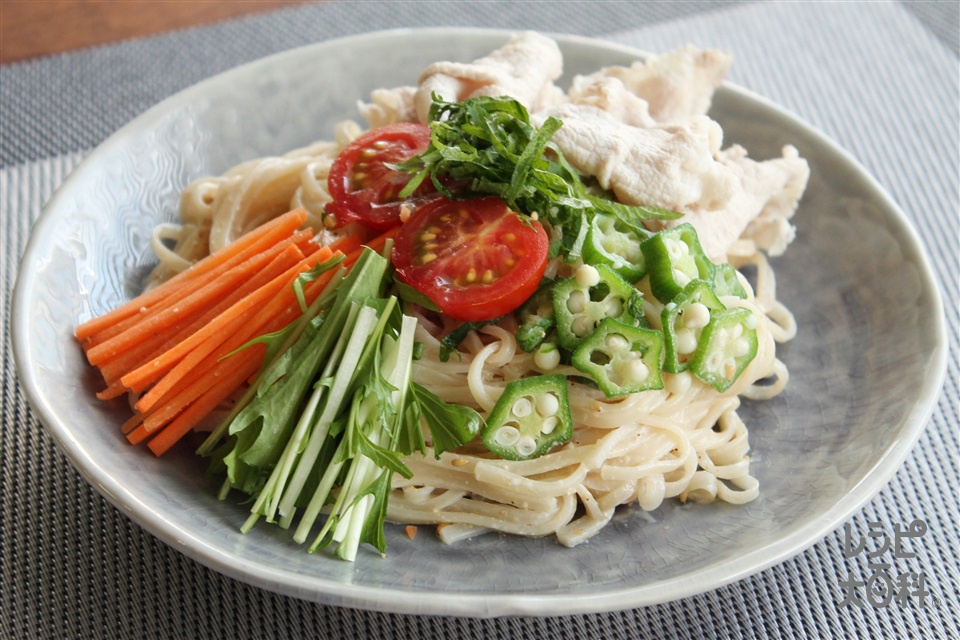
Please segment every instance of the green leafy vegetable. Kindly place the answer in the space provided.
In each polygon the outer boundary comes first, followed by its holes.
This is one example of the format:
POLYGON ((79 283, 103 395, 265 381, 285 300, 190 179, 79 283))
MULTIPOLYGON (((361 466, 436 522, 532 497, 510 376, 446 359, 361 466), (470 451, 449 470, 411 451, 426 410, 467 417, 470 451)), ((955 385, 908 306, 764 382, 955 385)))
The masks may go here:
POLYGON ((430 179, 441 193, 453 199, 489 195, 497 195, 516 211, 546 220, 558 234, 551 255, 561 254, 571 260, 579 257, 591 218, 596 211, 615 216, 629 226, 640 229, 643 219, 677 219, 681 214, 655 207, 622 205, 603 194, 591 192, 551 139, 562 124, 557 118, 548 117, 540 128, 534 127, 524 106, 511 98, 476 97, 459 103, 443 101, 435 94, 430 111, 431 142, 425 151, 392 167, 415 174, 400 195, 410 195, 425 179, 430 179))
POLYGON ((488 325, 495 324, 500 321, 503 317, 499 317, 489 320, 470 322, 465 322, 461 324, 440 339, 441 347, 439 353, 439 359, 443 362, 447 362, 451 354, 456 352, 460 344, 467 336, 471 332, 488 325))
POLYGON ((312 304, 294 330, 260 338, 277 352, 268 362, 252 393, 200 450, 213 453, 212 472, 226 474, 223 495, 232 487, 250 495, 254 502, 243 530, 248 530, 261 518, 288 528, 300 513, 293 539, 305 543, 326 506, 330 508, 310 547, 311 551, 336 543, 336 555, 352 561, 360 544, 369 543, 384 553, 383 522, 393 473, 411 477, 402 457, 425 449, 423 423, 430 431, 436 453, 468 443, 479 432, 480 416, 470 408, 450 405, 411 381, 417 319, 401 314, 398 298, 382 295, 389 280, 387 259, 367 249, 347 276, 321 294, 324 304, 312 304))

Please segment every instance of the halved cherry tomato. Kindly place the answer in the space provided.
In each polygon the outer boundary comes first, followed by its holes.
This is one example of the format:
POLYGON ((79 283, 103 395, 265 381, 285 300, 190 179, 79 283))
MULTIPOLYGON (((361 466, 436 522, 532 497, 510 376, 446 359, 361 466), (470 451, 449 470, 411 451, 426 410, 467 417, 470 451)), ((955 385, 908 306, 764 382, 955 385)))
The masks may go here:
MULTIPOLYGON (((385 164, 399 162, 422 152, 430 142, 430 128, 418 123, 396 123, 369 131, 345 147, 333 162, 328 179, 328 188, 333 201, 327 205, 326 211, 334 216, 339 227, 355 221, 371 229, 384 230, 400 223, 400 206, 411 199, 398 199, 397 195, 409 181, 411 175, 388 168, 385 164)), ((418 188, 413 199, 435 191, 431 180, 425 180, 418 188)))
POLYGON ((540 223, 510 210, 502 200, 494 197, 455 201, 439 197, 420 206, 401 228, 392 251, 392 260, 399 280, 423 293, 435 303, 445 315, 458 320, 477 321, 493 319, 516 309, 536 291, 545 271, 549 244, 547 233, 540 223))

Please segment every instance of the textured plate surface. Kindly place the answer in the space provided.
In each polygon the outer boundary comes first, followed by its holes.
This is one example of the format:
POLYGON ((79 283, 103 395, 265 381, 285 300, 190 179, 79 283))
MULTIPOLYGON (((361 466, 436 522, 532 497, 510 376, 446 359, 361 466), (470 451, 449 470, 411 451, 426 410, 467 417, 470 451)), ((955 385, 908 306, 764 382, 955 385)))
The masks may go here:
MULTIPOLYGON (((851 157, 798 119, 758 97, 728 84, 717 93, 711 115, 724 126, 725 144, 742 143, 757 160, 777 156, 782 145, 792 143, 811 164, 811 181, 797 217, 798 237, 784 256, 774 260, 780 297, 799 319, 799 337, 778 351, 792 373, 787 391, 772 401, 745 404, 742 414, 750 429, 752 467, 762 486, 760 499, 744 507, 667 504, 649 515, 636 508, 620 510, 611 524, 587 543, 570 550, 549 539, 519 539, 489 534, 448 548, 425 532, 409 541, 400 527, 388 527, 388 557, 363 552, 353 565, 323 554, 309 555, 275 527, 261 526, 241 536, 245 507, 217 500, 200 461, 182 451, 159 461, 142 448, 132 449, 118 433, 127 407, 96 401, 97 379, 71 335, 73 326, 134 296, 151 264, 148 234, 157 221, 175 219, 179 190, 195 177, 219 173, 245 159, 280 153, 330 135, 336 121, 357 117, 356 106, 373 88, 415 83, 420 70, 434 60, 470 60, 498 47, 509 33, 445 29, 372 33, 294 50, 218 75, 163 102, 116 133, 79 166, 53 198, 34 229, 21 265, 12 312, 14 349, 23 386, 39 418, 84 477, 125 514, 173 547, 220 572, 263 588, 324 603, 396 612, 480 616, 520 614, 553 615, 620 609, 663 602, 713 589, 789 558, 835 529, 888 481, 925 427, 941 384, 947 359, 940 297, 915 234, 898 208, 851 157)), ((600 42, 560 36, 566 74, 562 82, 605 65, 630 63, 640 52, 600 42)))

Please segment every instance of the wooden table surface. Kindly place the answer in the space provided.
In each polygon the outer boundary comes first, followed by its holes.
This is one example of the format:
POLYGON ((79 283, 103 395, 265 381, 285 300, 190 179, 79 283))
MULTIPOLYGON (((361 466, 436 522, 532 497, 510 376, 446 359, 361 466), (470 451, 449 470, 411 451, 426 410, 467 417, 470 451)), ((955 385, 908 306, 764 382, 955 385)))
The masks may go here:
POLYGON ((305 4, 304 0, 0 0, 0 64, 4 64, 126 39, 147 36, 292 5, 305 4))

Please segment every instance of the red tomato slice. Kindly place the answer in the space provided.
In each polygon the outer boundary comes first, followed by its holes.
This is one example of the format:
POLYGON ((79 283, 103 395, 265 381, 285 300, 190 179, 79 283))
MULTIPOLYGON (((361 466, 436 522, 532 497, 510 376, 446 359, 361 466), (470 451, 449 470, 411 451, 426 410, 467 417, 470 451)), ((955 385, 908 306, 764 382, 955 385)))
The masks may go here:
MULTIPOLYGON (((400 223, 400 206, 411 199, 398 199, 397 195, 407 184, 411 175, 388 168, 385 164, 402 161, 423 151, 430 142, 430 128, 418 123, 396 123, 369 131, 345 147, 334 161, 328 179, 328 188, 333 201, 326 206, 327 212, 335 216, 338 227, 357 221, 370 229, 385 230, 400 223)), ((413 195, 414 198, 435 192, 432 182, 425 180, 413 195)))
POLYGON ((510 210, 504 202, 494 197, 457 201, 439 198, 420 206, 401 228, 394 245, 392 259, 399 280, 426 295, 450 318, 467 321, 489 320, 513 311, 535 292, 545 272, 549 244, 547 233, 540 223, 510 210))

